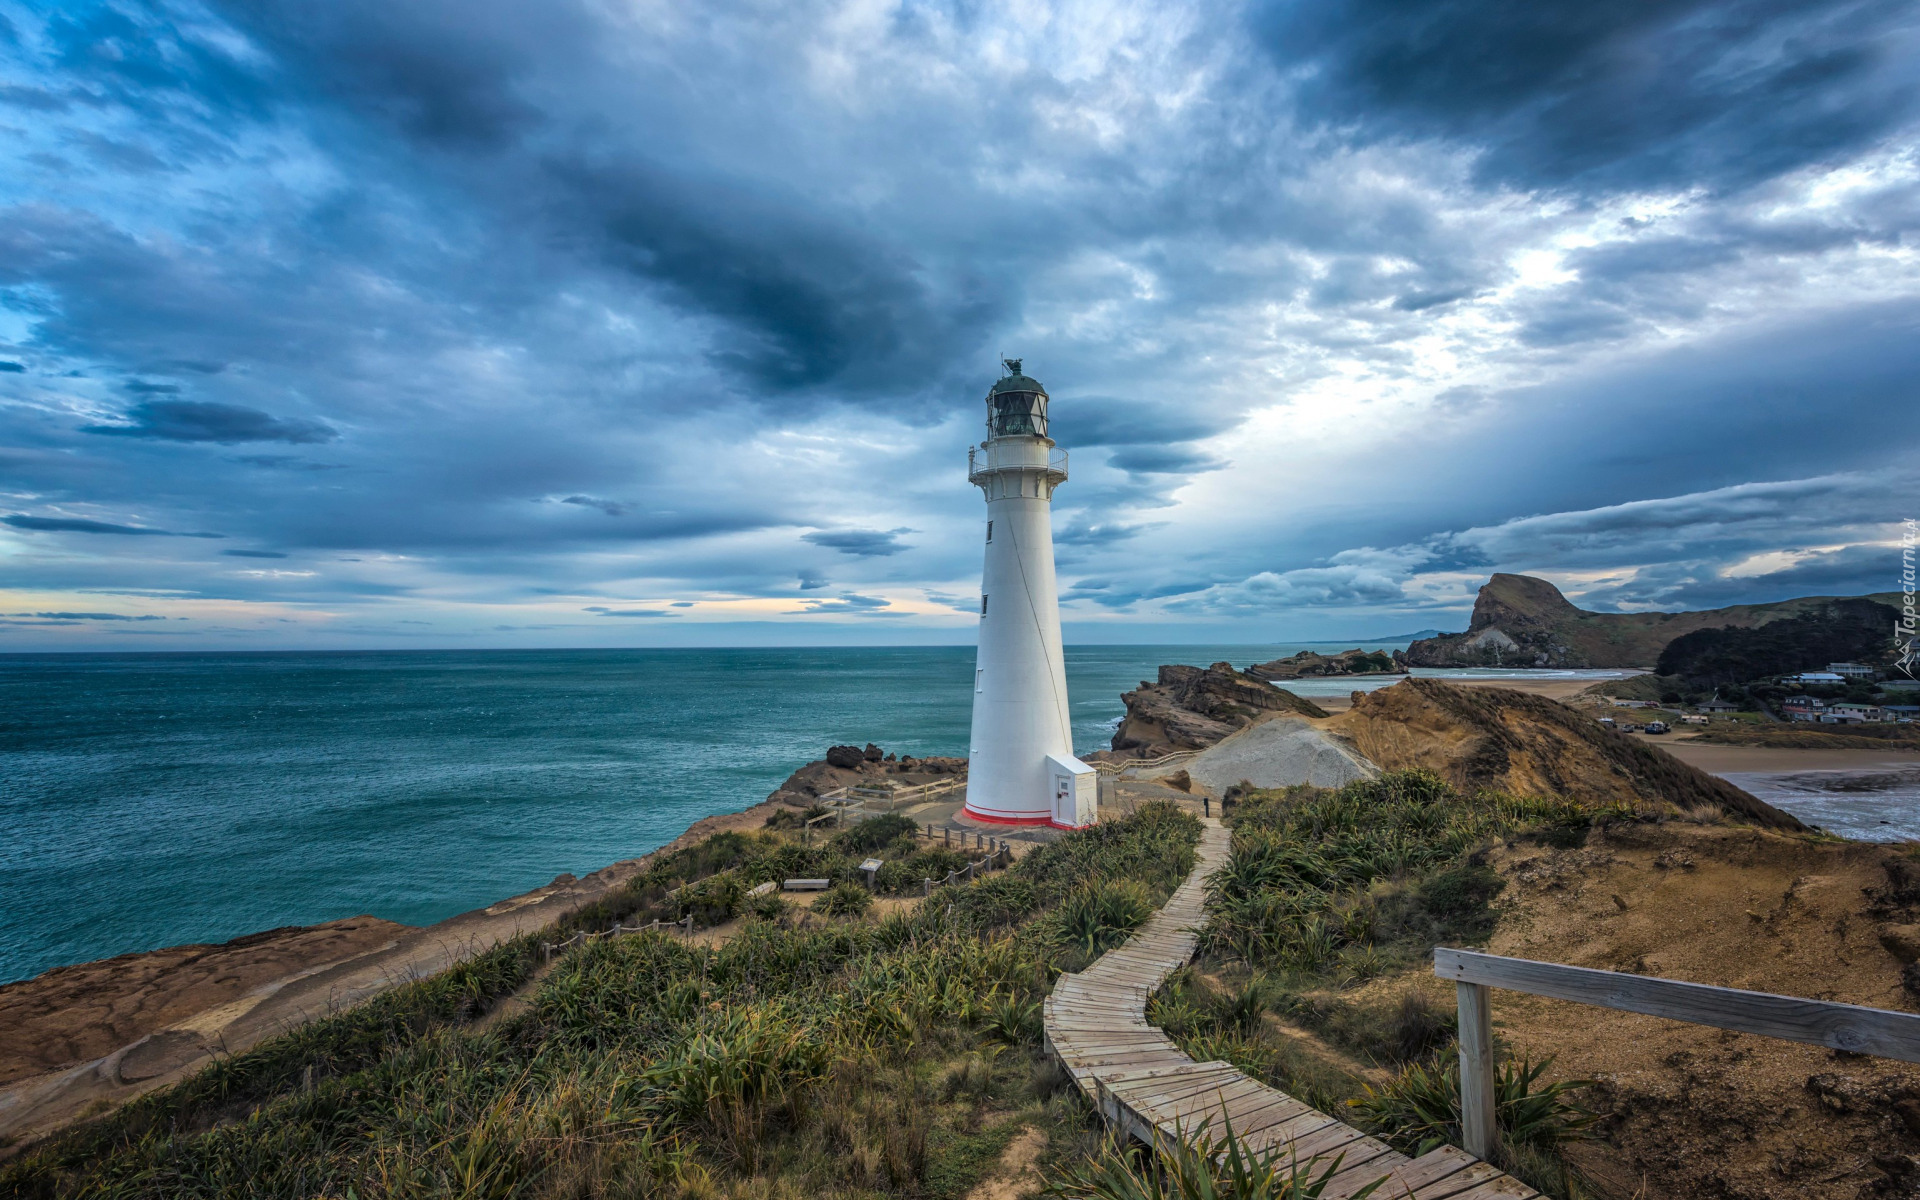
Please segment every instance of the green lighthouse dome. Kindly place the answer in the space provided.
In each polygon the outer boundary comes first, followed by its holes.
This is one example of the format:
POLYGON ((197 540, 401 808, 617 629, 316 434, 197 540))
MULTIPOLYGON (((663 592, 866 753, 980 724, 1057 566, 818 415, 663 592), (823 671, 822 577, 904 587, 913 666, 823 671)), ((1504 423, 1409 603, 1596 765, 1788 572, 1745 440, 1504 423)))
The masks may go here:
POLYGON ((989 437, 1021 436, 1047 437, 1048 420, 1047 416, 1048 394, 1039 382, 1023 373, 1021 359, 1002 359, 1007 374, 992 386, 987 397, 989 437))

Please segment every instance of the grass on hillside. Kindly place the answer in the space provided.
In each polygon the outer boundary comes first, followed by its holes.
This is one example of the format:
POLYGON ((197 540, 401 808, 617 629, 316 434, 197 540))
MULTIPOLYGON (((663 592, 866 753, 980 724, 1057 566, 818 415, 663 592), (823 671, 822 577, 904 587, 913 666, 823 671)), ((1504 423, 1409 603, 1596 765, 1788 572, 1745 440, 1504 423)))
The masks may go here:
MULTIPOLYGON (((885 1194, 958 1200, 992 1165, 1021 1124, 1048 1128, 1058 1146, 1078 1145, 1084 1109, 1062 1097, 1063 1078, 1039 1057, 1039 1001, 1059 970, 1079 968, 1147 916, 1192 868, 1198 823, 1171 806, 1154 805, 1032 852, 1012 868, 888 917, 747 917, 727 943, 705 948, 658 932, 594 941, 565 954, 533 988, 528 1010, 476 1031, 470 1023, 535 972, 535 939, 516 939, 459 967, 260 1045, 0 1165, 0 1195, 34 1197, 295 1197, 454 1196, 493 1200, 618 1196, 692 1198, 885 1194)), ((888 827, 876 821, 814 849, 777 834, 722 834, 662 860, 615 896, 572 919, 581 926, 694 912, 701 921, 738 913, 753 882, 797 874, 841 879, 888 827)), ((929 862, 895 830, 885 855, 929 862)))
MULTIPOLYGON (((1305 787, 1245 793, 1229 818, 1234 840, 1230 864, 1212 880, 1202 960, 1172 977, 1153 999, 1148 1014, 1195 1058, 1226 1060, 1321 1109, 1379 1134, 1411 1154, 1442 1141, 1459 1144, 1455 1023, 1450 991, 1429 983, 1432 947, 1483 944, 1492 929, 1503 880, 1485 864, 1484 851, 1495 837, 1533 837, 1554 845, 1577 845, 1593 820, 1611 817, 1560 799, 1459 793, 1430 771, 1402 771, 1332 790, 1305 787), (1367 987, 1382 976, 1405 980, 1411 987, 1367 987)), ((1507 1062, 1500 1087, 1504 1167, 1553 1195, 1578 1195, 1581 1185, 1557 1152, 1560 1141, 1581 1136, 1589 1119, 1573 1103, 1572 1088, 1540 1084, 1540 1065, 1507 1062)))

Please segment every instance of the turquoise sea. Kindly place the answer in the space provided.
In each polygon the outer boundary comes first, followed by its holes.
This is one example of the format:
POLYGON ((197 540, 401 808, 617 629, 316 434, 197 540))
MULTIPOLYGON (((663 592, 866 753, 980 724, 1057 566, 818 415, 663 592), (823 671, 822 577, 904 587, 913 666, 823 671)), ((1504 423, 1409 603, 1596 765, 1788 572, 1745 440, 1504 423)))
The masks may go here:
MULTIPOLYGON (((911 755, 966 753, 973 648, 919 648, 82 655, 0 655, 0 984, 71 962, 365 913, 421 925, 655 848, 700 817, 750 806, 833 742, 875 743, 911 755)), ((1263 662, 1300 646, 1069 647, 1068 670, 1078 748, 1106 747, 1125 691, 1166 663, 1263 662)))

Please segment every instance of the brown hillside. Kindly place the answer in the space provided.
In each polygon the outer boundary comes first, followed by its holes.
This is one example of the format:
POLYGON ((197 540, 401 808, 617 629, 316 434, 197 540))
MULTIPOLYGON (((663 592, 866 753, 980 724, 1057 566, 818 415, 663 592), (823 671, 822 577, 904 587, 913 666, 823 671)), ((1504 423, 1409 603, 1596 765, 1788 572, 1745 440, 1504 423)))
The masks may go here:
POLYGON ((1561 795, 1593 806, 1620 805, 1637 809, 1709 807, 1771 828, 1803 830, 1801 822, 1728 783, 1624 735, 1605 729, 1588 717, 1551 699, 1502 688, 1462 688, 1429 678, 1412 678, 1370 694, 1356 694, 1352 709, 1328 723, 1382 769, 1432 769, 1463 790, 1486 788, 1526 795, 1561 795))
MULTIPOLYGON (((1836 597, 1812 597, 1691 612, 1614 614, 1590 612, 1574 606, 1549 580, 1496 572, 1479 591, 1468 631, 1413 642, 1403 656, 1412 666, 1652 667, 1669 641, 1696 630, 1727 627, 1750 628, 1802 614, 1830 603, 1836 597)), ((1888 596, 1867 597, 1885 603, 1888 596)))
MULTIPOLYGON (((1908 966, 1920 952, 1920 867, 1898 847, 1820 840, 1765 829, 1677 821, 1598 824, 1583 845, 1559 850, 1525 841, 1493 847, 1487 862, 1505 881, 1488 950, 1497 954, 1913 1012, 1920 969, 1908 966)), ((1914 1196, 1920 1148, 1920 1069, 1910 1064, 1500 990, 1492 993, 1495 1028, 1516 1056, 1553 1059, 1549 1077, 1597 1081, 1582 1102, 1602 1115, 1594 1140, 1571 1153, 1603 1200, 1858 1200, 1914 1196)), ((1359 993, 1376 1001, 1417 989, 1448 1001, 1425 965, 1359 993)))

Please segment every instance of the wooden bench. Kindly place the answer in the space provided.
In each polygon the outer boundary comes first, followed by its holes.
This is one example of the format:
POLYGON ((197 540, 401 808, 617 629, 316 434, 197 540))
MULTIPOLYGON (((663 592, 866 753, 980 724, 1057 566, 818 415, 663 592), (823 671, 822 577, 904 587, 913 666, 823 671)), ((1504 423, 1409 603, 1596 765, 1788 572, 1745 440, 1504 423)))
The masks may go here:
POLYGON ((802 878, 798 879, 785 879, 782 886, 785 891, 822 891, 828 889, 830 885, 830 880, 822 878, 814 879, 802 878))

